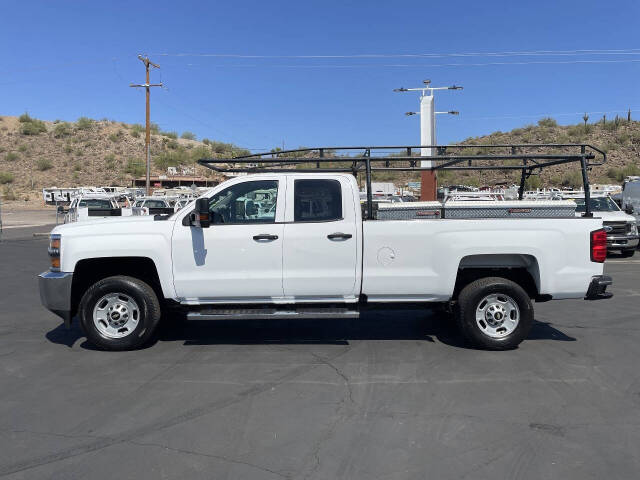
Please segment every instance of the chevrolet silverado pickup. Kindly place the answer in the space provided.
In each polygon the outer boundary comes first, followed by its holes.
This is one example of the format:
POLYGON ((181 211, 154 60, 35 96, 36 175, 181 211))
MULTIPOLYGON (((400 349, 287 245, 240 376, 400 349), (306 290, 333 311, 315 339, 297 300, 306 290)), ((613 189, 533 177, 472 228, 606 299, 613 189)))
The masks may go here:
POLYGON ((307 172, 283 171, 238 176, 222 183, 171 216, 120 217, 58 226, 50 234, 51 269, 38 276, 42 303, 69 324, 76 316, 89 341, 106 350, 126 350, 141 346, 152 337, 166 308, 179 305, 189 320, 313 318, 352 318, 369 309, 409 306, 450 305, 462 334, 472 345, 488 349, 512 349, 526 338, 534 320, 533 301, 607 298, 611 278, 602 274, 608 241, 600 218, 575 217, 573 211, 559 218, 525 217, 532 208, 507 208, 508 218, 447 218, 447 213, 432 214, 431 202, 399 204, 411 207, 412 219, 364 218, 356 176, 343 172, 307 172))

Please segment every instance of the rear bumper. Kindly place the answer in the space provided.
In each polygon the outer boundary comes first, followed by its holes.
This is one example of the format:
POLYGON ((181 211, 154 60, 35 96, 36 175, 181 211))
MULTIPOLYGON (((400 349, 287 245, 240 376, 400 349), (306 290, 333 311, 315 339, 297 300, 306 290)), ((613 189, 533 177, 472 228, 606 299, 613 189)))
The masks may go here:
POLYGON ((67 328, 71 324, 71 296, 73 273, 67 272, 54 272, 48 271, 41 273, 38 277, 39 289, 41 302, 43 306, 63 319, 67 328))
POLYGON ((585 297, 586 300, 592 300, 607 299, 613 297, 613 293, 606 291, 607 286, 612 285, 612 277, 605 275, 600 275, 592 277, 587 293, 585 297))

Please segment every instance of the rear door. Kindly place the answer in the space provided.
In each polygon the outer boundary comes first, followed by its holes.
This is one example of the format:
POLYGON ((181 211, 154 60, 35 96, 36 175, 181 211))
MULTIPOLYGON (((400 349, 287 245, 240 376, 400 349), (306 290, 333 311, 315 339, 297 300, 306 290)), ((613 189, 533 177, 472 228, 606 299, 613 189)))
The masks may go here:
POLYGON ((353 187, 346 177, 317 177, 309 178, 289 176, 287 190, 287 206, 284 229, 283 262, 283 287, 285 296, 300 301, 347 301, 356 299, 356 288, 358 257, 358 233, 355 210, 353 187))

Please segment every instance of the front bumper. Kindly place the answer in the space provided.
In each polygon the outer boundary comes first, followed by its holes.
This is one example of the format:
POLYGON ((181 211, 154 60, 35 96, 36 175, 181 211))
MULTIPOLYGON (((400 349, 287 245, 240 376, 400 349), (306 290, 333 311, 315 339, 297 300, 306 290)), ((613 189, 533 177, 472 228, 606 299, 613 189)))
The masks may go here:
POLYGON ((73 273, 67 272, 55 272, 48 271, 41 273, 38 277, 39 289, 41 302, 43 306, 63 319, 65 323, 65 326, 69 327, 71 323, 71 297, 73 273))
POLYGON ((587 293, 585 297, 586 300, 592 300, 607 299, 613 297, 613 293, 606 291, 607 286, 612 285, 612 277, 605 275, 600 275, 592 277, 587 293))
POLYGON ((633 249, 638 246, 640 235, 607 235, 607 249, 633 249))

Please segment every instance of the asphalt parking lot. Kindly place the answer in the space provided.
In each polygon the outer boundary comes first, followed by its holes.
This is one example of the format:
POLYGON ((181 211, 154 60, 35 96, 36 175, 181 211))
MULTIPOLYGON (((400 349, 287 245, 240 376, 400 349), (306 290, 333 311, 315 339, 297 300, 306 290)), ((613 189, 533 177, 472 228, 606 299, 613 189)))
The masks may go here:
POLYGON ((15 479, 74 478, 295 479, 546 479, 637 479, 640 465, 640 254, 631 260, 611 259, 605 271, 614 277, 613 301, 559 301, 536 305, 536 323, 529 339, 513 352, 486 352, 464 348, 451 325, 435 314, 379 313, 348 321, 223 322, 164 326, 157 342, 142 351, 116 353, 96 351, 89 346, 77 326, 67 331, 59 319, 40 306, 35 275, 47 268, 46 238, 33 238, 33 228, 7 230, 0 245, 0 477, 15 479))

